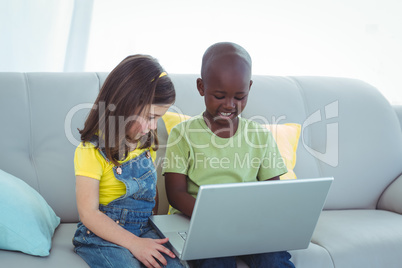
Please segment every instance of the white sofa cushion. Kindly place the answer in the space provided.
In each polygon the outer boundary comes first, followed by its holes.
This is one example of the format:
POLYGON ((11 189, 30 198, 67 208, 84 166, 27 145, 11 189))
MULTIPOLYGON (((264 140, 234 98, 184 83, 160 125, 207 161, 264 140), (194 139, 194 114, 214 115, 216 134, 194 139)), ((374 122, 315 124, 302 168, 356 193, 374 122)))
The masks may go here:
POLYGON ((381 210, 334 210, 332 211, 323 211, 313 235, 312 242, 319 245, 327 250, 330 254, 335 266, 344 268, 351 267, 376 267, 399 268, 402 262, 402 227, 402 218, 400 214, 381 210))

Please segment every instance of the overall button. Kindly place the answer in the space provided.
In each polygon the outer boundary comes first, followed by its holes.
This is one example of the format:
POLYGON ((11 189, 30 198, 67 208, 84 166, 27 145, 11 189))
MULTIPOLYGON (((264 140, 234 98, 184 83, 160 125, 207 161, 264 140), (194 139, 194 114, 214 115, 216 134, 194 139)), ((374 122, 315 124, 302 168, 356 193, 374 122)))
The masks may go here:
POLYGON ((148 158, 148 160, 151 156, 150 152, 148 150, 146 153, 146 158, 148 158))
POLYGON ((116 173, 120 175, 122 174, 122 170, 121 167, 117 167, 116 169, 116 173))

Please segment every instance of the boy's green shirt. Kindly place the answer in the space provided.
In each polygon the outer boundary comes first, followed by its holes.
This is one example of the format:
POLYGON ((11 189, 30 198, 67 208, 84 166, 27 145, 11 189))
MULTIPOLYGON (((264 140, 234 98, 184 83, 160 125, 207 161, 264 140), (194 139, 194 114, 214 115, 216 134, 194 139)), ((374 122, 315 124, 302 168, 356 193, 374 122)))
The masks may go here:
MULTIPOLYGON (((163 173, 178 173, 187 175, 188 192, 196 198, 200 185, 266 180, 286 173, 287 169, 278 149, 275 141, 272 135, 266 128, 255 122, 243 118, 239 118, 239 125, 235 134, 229 138, 221 138, 214 134, 207 126, 201 114, 190 119, 175 126, 169 135, 165 159, 163 166, 163 173)), ((178 210, 172 209, 171 214, 178 210)))

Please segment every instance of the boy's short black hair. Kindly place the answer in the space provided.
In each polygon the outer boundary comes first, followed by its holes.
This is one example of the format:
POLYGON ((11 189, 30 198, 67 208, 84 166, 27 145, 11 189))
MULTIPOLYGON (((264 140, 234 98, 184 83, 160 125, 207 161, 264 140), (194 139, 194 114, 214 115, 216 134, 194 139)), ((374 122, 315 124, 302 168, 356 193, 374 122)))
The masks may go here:
POLYGON ((243 59, 248 66, 250 70, 250 75, 251 73, 252 61, 250 56, 248 52, 244 48, 237 44, 230 42, 220 42, 212 45, 206 50, 203 56, 202 60, 201 73, 201 77, 204 79, 208 70, 210 66, 215 60, 217 58, 225 55, 234 54, 243 59))

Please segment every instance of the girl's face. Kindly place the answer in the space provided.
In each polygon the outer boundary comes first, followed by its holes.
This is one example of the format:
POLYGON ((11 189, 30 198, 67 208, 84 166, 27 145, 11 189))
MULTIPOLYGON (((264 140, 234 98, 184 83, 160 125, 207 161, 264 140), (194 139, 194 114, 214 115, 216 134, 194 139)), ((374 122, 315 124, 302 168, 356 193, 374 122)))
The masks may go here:
POLYGON ((157 127, 157 123, 158 119, 164 115, 172 104, 151 104, 149 108, 144 110, 149 110, 149 114, 144 114, 140 116, 136 117, 135 123, 132 125, 127 134, 133 140, 137 140, 148 133, 151 130, 155 130, 157 127))

